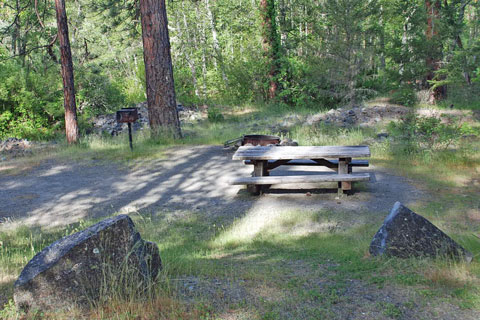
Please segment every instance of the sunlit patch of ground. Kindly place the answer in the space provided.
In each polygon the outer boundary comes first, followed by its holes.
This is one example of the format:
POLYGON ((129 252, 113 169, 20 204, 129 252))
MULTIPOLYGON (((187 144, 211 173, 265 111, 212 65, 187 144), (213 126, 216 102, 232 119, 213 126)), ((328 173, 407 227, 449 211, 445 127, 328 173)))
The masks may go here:
POLYGON ((0 174, 5 175, 9 175, 13 176, 17 175, 26 174, 32 171, 33 169, 41 164, 42 160, 30 159, 23 159, 25 160, 9 161, 4 163, 0 163, 0 174))

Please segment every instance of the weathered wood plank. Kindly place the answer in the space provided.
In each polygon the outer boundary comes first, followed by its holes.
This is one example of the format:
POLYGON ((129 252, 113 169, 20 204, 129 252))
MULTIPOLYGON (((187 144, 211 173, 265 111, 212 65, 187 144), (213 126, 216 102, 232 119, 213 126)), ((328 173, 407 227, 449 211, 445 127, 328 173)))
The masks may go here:
MULTIPOLYGON (((271 169, 273 164, 274 166, 273 168, 284 165, 291 166, 325 166, 334 168, 338 167, 338 160, 332 160, 318 159, 316 160, 302 159, 300 160, 278 160, 280 161, 272 160, 268 160, 268 168, 271 169), (320 164, 318 160, 328 161, 328 165, 320 164), (277 162, 281 162, 278 164, 277 166, 277 162)), ((352 160, 349 165, 349 167, 369 167, 369 160, 352 160)), ((244 163, 246 165, 253 165, 253 162, 250 160, 245 160, 244 163)))
MULTIPOLYGON (((259 161, 252 161, 254 162, 254 166, 253 177, 257 177, 268 176, 269 174, 266 167, 267 165, 267 161, 261 160, 259 161)), ((262 190, 262 185, 250 184, 248 186, 247 184, 247 189, 250 193, 255 194, 260 194, 262 190)))
POLYGON ((230 181, 230 184, 237 185, 267 185, 280 184, 303 183, 331 182, 354 181, 366 181, 370 180, 370 174, 368 173, 337 174, 308 175, 284 176, 274 176, 252 177, 242 177, 236 178, 230 181))
POLYGON ((274 160, 297 159, 318 159, 325 158, 370 157, 370 150, 368 146, 268 146, 270 147, 255 146, 251 147, 241 146, 233 156, 233 160, 274 160))
MULTIPOLYGON (((338 175, 343 175, 348 174, 349 169, 349 162, 352 160, 349 158, 340 158, 338 164, 338 175)), ((350 181, 346 181, 342 180, 344 181, 339 182, 339 192, 344 191, 351 190, 352 184, 350 181)))

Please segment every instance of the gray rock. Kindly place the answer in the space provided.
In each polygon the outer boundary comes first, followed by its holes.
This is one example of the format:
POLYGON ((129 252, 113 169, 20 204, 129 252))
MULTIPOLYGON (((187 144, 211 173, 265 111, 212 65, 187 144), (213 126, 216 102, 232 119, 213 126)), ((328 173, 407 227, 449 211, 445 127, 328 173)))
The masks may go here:
MULTIPOLYGON (((115 136, 123 132, 126 132, 128 127, 126 123, 122 123, 118 124, 116 121, 116 113, 99 115, 90 119, 89 121, 93 126, 93 131, 98 134, 106 133, 115 136)), ((201 112, 192 108, 188 108, 177 102, 177 111, 181 125, 202 119, 201 112)), ((138 109, 139 116, 138 120, 133 125, 133 131, 138 131, 149 127, 148 107, 146 102, 141 102, 134 106, 138 109)))
POLYGON ((396 202, 390 213, 386 218, 382 226, 375 235, 371 243, 369 251, 374 256, 378 256, 383 255, 404 258, 424 256, 431 257, 448 257, 457 259, 461 258, 469 262, 472 260, 473 255, 458 244, 426 219, 410 210, 399 202, 396 202))
POLYGON ((377 138, 388 138, 389 136, 389 134, 384 132, 380 133, 377 134, 377 138))
POLYGON ((319 122, 323 120, 324 115, 322 114, 315 114, 310 116, 309 116, 306 121, 306 124, 311 125, 319 122))
POLYGON ((289 138, 284 138, 286 139, 281 140, 279 144, 281 146, 298 146, 298 142, 293 140, 289 138))
POLYGON ((351 125, 355 124, 356 120, 356 117, 354 116, 350 117, 348 117, 344 119, 344 122, 347 124, 351 125))
POLYGON ((134 286, 135 293, 142 294, 146 288, 157 276, 161 267, 161 261, 158 248, 155 243, 144 241, 136 230, 133 222, 127 215, 120 215, 102 221, 84 230, 58 240, 38 253, 25 267, 14 285, 14 301, 18 308, 28 311, 32 309, 45 310, 70 309, 75 306, 83 308, 87 308, 112 291, 125 290, 134 286))

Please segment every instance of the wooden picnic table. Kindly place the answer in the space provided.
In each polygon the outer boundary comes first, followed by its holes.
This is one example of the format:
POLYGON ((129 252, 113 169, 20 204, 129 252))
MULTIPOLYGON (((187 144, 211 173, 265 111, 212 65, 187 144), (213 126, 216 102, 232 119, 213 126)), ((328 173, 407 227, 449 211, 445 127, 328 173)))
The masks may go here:
POLYGON ((368 146, 249 146, 244 146, 239 148, 233 156, 233 160, 243 160, 246 165, 253 165, 254 168, 252 177, 240 177, 231 181, 231 184, 238 185, 247 185, 247 190, 254 194, 259 194, 273 184, 291 184, 306 183, 329 182, 338 182, 338 191, 340 195, 351 189, 353 181, 368 181, 370 177, 369 173, 352 173, 352 167, 368 167, 368 160, 351 160, 354 158, 363 158, 370 157, 370 150, 368 146), (282 165, 293 166, 324 166, 337 172, 325 174, 323 171, 313 175, 280 175, 270 176, 270 171, 282 165))

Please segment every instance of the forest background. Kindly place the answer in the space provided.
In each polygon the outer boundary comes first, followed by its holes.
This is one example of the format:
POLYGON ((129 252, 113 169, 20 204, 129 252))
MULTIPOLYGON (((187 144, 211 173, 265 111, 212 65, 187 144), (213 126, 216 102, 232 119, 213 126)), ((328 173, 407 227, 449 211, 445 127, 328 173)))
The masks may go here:
MULTIPOLYGON (((409 106, 416 104, 418 90, 429 90, 428 102, 459 108, 478 108, 480 103, 480 3, 476 0, 368 0, 167 0, 167 7, 177 101, 187 106, 211 105, 236 106, 251 103, 259 104, 274 103, 287 105, 291 108, 324 109, 348 104, 354 105, 379 95, 389 95, 391 101, 409 106)), ((14 137, 40 140, 53 138, 62 133, 64 126, 63 93, 56 25, 54 0, 0 0, 0 139, 14 137)), ((75 75, 76 95, 80 130, 87 131, 89 118, 146 100, 140 16, 138 0, 75 0, 66 2, 75 75)))

